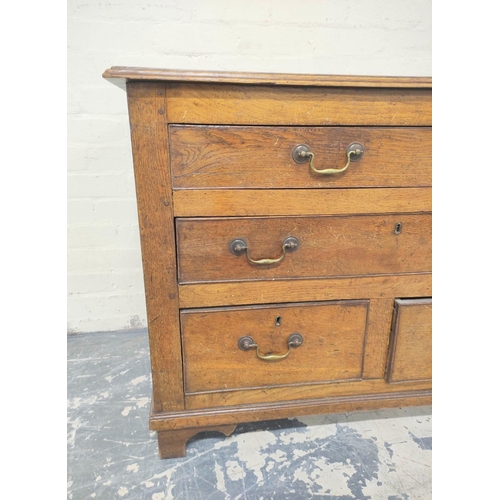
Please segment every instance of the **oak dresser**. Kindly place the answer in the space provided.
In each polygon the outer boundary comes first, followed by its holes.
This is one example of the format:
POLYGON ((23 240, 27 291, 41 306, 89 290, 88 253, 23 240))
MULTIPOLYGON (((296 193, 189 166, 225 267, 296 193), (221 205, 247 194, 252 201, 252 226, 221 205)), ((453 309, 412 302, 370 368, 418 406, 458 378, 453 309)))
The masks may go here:
POLYGON ((321 413, 431 404, 431 78, 264 74, 161 70, 113 66, 102 75, 127 89, 148 319, 153 389, 149 428, 158 431, 159 451, 162 458, 185 456, 186 440, 202 430, 215 430, 230 435, 237 423, 321 413))

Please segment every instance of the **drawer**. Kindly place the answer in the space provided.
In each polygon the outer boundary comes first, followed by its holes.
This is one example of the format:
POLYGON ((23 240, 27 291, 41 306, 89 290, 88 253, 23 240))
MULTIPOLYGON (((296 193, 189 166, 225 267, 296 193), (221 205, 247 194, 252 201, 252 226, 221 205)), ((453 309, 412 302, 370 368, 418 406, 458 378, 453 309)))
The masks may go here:
POLYGON ((265 127, 169 125, 170 153, 173 189, 206 188, 320 188, 353 187, 422 187, 431 185, 431 128, 427 127, 314 127, 265 127), (292 157, 292 152, 297 145, 307 145, 314 156, 313 166, 316 170, 341 169, 347 165, 347 148, 354 143, 360 143, 363 148, 362 156, 351 155, 349 165, 345 172, 327 175, 314 172, 307 157, 303 163, 297 163, 292 157))
POLYGON ((168 123, 199 124, 275 125, 330 126, 336 125, 359 126, 366 125, 383 126, 430 126, 432 118, 431 88, 354 88, 349 86, 343 87, 286 86, 213 84, 169 83, 166 90, 166 115, 168 123))
POLYGON ((385 214, 373 215, 309 217, 218 218, 208 219, 177 219, 178 277, 180 283, 220 281, 261 280, 283 278, 327 277, 425 272, 431 271, 431 214, 385 214), (251 263, 262 259, 281 260, 275 263, 251 263), (294 245, 291 237, 295 238, 298 245, 294 245))
POLYGON ((238 389, 361 379, 365 333, 369 301, 363 300, 316 303, 288 304, 277 306, 257 306, 180 311, 181 323, 185 389, 187 393, 234 390, 238 389), (276 360, 269 359, 270 355, 283 357, 276 360), (245 349, 245 340, 250 347, 245 349))
POLYGON ((389 355, 389 363, 387 373, 387 380, 391 383, 430 380, 432 376, 432 298, 423 299, 396 299, 395 304, 389 355))

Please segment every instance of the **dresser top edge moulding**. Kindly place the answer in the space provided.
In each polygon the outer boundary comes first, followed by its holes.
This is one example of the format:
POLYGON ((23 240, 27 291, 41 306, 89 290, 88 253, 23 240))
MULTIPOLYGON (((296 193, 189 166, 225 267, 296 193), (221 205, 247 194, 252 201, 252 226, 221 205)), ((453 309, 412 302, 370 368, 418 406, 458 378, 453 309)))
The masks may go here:
POLYGON ((102 76, 124 89, 123 83, 127 80, 142 81, 196 82, 205 83, 253 84, 258 85, 338 87, 395 88, 432 88, 432 77, 368 76, 336 75, 301 74, 261 73, 226 71, 182 70, 115 66, 106 70, 102 76))

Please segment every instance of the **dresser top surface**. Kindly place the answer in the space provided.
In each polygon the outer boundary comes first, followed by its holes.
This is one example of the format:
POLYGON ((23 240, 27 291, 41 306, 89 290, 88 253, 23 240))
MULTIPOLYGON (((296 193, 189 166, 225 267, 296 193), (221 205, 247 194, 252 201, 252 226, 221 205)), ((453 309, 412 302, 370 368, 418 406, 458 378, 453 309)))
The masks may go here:
POLYGON ((104 78, 113 80, 120 85, 124 80, 186 82, 220 83, 291 86, 350 87, 376 87, 399 88, 432 88, 432 77, 426 77, 365 76, 333 75, 301 74, 259 73, 244 72, 161 69, 117 66, 107 69, 103 74, 104 78))

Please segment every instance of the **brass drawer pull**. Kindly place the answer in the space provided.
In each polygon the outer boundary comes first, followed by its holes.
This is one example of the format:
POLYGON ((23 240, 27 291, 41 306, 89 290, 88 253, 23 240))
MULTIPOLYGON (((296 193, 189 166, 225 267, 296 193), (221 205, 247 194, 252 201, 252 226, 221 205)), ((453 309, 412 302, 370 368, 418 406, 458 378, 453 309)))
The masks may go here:
POLYGON ((258 358, 267 361, 275 361, 280 360, 286 358, 289 354, 292 347, 296 348, 300 347, 303 343, 303 337, 299 333, 295 333, 290 335, 287 342, 288 346, 288 349, 286 353, 280 355, 271 353, 262 355, 259 347, 250 336, 245 336, 240 338, 238 342, 238 346, 241 350, 246 351, 251 349, 256 348, 256 353, 258 358))
POLYGON ((319 170, 314 167, 314 155, 307 145, 297 145, 292 152, 292 157, 296 163, 303 163, 309 161, 311 170, 317 174, 330 175, 339 174, 347 170, 351 162, 359 160, 362 156, 364 152, 363 146, 359 143, 351 143, 346 150, 347 162, 343 168, 339 169, 335 169, 331 168, 327 169, 319 170))
POLYGON ((249 253, 249 249, 247 243, 242 239, 236 239, 232 240, 229 247, 232 254, 239 256, 245 253, 248 261, 253 264, 260 265, 266 265, 278 263, 284 259, 287 252, 293 252, 297 250, 299 245, 299 240, 293 236, 289 236, 283 241, 282 246, 282 254, 279 258, 273 259, 264 259, 254 260, 250 257, 249 253))

